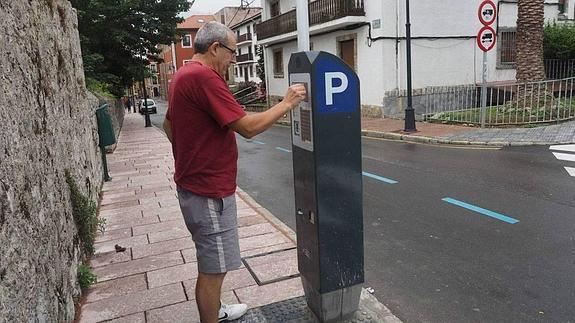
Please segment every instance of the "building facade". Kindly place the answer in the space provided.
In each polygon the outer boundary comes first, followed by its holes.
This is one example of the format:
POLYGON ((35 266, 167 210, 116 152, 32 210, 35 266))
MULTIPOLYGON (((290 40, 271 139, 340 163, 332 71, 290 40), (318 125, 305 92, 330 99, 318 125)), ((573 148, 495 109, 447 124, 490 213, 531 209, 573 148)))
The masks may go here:
POLYGON ((182 23, 178 24, 177 29, 180 34, 175 42, 168 46, 164 45, 160 46, 161 52, 160 56, 164 61, 156 65, 158 89, 159 95, 164 99, 168 98, 169 85, 173 76, 177 70, 191 60, 194 54, 193 43, 197 32, 202 26, 208 22, 217 20, 211 15, 192 15, 184 20, 182 23))
POLYGON ((257 69, 258 61, 260 58, 256 50, 257 35, 255 32, 255 26, 261 22, 261 8, 256 8, 253 10, 257 10, 257 14, 240 22, 230 28, 236 33, 237 41, 237 51, 236 64, 233 68, 234 83, 246 82, 251 81, 251 82, 260 83, 261 81, 257 74, 257 69))
MULTIPOLYGON (((355 70, 359 77, 361 85, 362 114, 369 116, 400 116, 403 112, 407 84, 405 27, 406 19, 405 1, 393 0, 318 0, 309 2, 310 32, 310 50, 329 52, 340 57, 355 70)), ((481 26, 477 14, 480 1, 445 0, 441 1, 413 2, 410 8, 411 31, 412 75, 414 95, 426 87, 471 84, 482 82, 482 52, 476 44, 476 35, 481 26)), ((258 44, 264 46, 264 54, 267 90, 272 104, 280 100, 288 84, 287 67, 291 53, 297 52, 296 0, 262 0, 262 22, 256 26, 258 44)), ((495 1, 498 11, 498 18, 494 26, 498 35, 494 49, 488 52, 488 82, 515 80, 515 34, 517 15, 517 1, 495 1)), ((559 0, 545 0, 545 17, 548 22, 561 18, 559 0)), ((570 17, 571 0, 564 0, 563 4, 566 20, 570 17)))

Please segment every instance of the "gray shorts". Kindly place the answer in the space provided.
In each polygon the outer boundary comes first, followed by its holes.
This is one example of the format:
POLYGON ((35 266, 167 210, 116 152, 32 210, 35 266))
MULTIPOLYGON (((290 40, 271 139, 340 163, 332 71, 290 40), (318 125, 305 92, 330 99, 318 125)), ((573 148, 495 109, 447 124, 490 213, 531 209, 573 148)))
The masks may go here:
POLYGON ((187 227, 190 232, 195 243, 198 266, 198 270, 203 273, 222 273, 239 268, 242 264, 241 260, 238 237, 237 218, 237 212, 235 194, 222 198, 210 198, 197 195, 190 192, 182 188, 178 188, 178 195, 180 207, 187 227))

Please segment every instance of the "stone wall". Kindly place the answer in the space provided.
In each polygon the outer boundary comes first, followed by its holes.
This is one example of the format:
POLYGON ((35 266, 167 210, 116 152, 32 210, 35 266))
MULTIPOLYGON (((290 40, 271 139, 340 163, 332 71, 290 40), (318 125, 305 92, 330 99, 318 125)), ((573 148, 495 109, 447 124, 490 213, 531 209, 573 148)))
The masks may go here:
POLYGON ((82 256, 78 247, 78 236, 71 210, 70 193, 63 173, 68 169, 80 188, 93 200, 97 200, 102 181, 102 166, 97 141, 96 119, 94 113, 99 100, 86 93, 77 25, 76 14, 67 0, 0 1, 0 81, 1 91, 0 118, 2 125, 0 129, 0 322, 71 322, 74 316, 74 299, 79 293, 75 270, 82 256))

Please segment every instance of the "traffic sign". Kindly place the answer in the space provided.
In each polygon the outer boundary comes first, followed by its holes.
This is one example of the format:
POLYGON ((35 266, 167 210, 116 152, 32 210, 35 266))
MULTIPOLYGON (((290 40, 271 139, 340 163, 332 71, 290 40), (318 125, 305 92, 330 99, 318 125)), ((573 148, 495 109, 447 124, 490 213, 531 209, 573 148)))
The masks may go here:
POLYGON ((497 15, 497 10, 495 5, 493 1, 491 0, 484 0, 480 5, 478 11, 478 16, 480 21, 484 26, 488 26, 492 24, 496 19, 497 15))
POLYGON ((493 28, 489 26, 484 26, 484 27, 480 29, 477 35, 477 43, 479 47, 482 51, 486 52, 490 50, 494 47, 496 40, 496 34, 493 28))

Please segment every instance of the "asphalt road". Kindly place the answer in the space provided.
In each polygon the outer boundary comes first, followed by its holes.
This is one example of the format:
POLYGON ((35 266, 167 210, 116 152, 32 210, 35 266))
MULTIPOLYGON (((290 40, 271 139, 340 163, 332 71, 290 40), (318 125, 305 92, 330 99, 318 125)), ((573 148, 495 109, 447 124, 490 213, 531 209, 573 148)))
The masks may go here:
MULTIPOLYGON (((547 147, 518 147, 502 149, 464 149, 368 139, 363 139, 363 171, 398 182, 394 184, 364 176, 364 223, 366 287, 374 287, 376 297, 405 322, 566 322, 575 320, 575 239, 575 179, 564 170, 565 162, 557 161, 547 147), (494 218, 483 213, 502 218, 494 218)), ((288 128, 277 126, 249 141, 237 136, 240 152, 238 185, 285 223, 295 230, 291 141, 288 128)))
MULTIPOLYGON (((363 138, 363 170, 377 178, 363 176, 365 267, 366 279, 364 287, 373 287, 375 296, 405 322, 575 322, 575 313, 575 177, 569 176, 563 167, 569 162, 556 160, 547 146, 525 147, 510 147, 503 149, 466 149, 449 146, 434 146, 363 138)), ((282 221, 295 230, 291 141, 288 127, 277 126, 251 140, 237 137, 240 151, 238 185, 282 221)), ((165 114, 165 104, 159 101, 157 115, 152 116, 152 123, 160 128, 165 114)))

